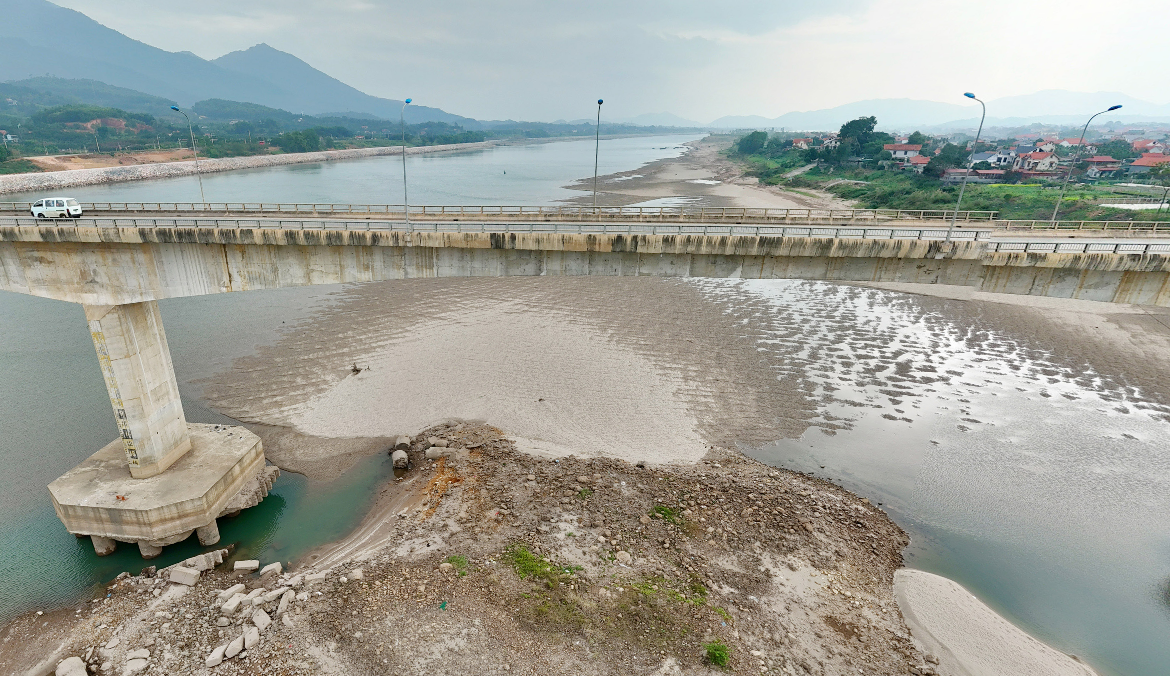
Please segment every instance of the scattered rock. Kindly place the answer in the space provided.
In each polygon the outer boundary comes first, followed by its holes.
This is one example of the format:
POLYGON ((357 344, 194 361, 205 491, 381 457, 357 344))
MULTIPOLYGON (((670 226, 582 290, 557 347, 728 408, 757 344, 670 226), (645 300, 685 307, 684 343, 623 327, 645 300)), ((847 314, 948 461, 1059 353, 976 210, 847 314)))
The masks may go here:
POLYGON ((284 625, 290 628, 294 626, 292 618, 290 614, 285 613, 282 616, 281 620, 284 625))
POLYGON ((253 572, 259 569, 261 563, 257 560, 246 560, 242 561, 235 561, 233 569, 234 571, 253 572))
POLYGON ((133 674, 143 670, 147 667, 148 663, 146 659, 132 659, 127 662, 123 672, 123 674, 133 674))
POLYGON ((59 663, 55 671, 55 676, 87 676, 86 664, 80 657, 72 656, 59 663))
POLYGON ((137 659, 148 659, 150 656, 150 651, 144 648, 138 650, 132 651, 127 653, 126 657, 128 660, 137 659))
POLYGON ((239 583, 228 588, 218 594, 218 599, 221 603, 226 601, 236 594, 244 591, 246 587, 243 583, 239 583))
POLYGON ((227 617, 221 616, 216 620, 216 625, 220 627, 225 627, 230 624, 230 620, 227 617))
POLYGON ((265 566, 260 570, 260 574, 262 577, 269 574, 280 574, 283 570, 281 562, 278 561, 265 566))
POLYGON ((120 639, 116 637, 106 643, 104 647, 108 650, 112 649, 116 647, 120 644, 120 639))
POLYGON ((210 668, 221 664, 224 658, 227 645, 220 645, 209 654, 205 661, 205 666, 210 668))
POLYGON ((350 571, 349 577, 353 580, 359 581, 364 579, 364 572, 362 568, 356 568, 350 571))
POLYGON ((170 569, 169 578, 170 582, 190 586, 194 586, 198 581, 200 577, 200 571, 183 566, 177 566, 170 569))
POLYGON ((304 577, 304 583, 309 584, 320 581, 324 581, 328 573, 324 572, 309 574, 304 577))
POLYGON ((629 565, 632 561, 632 557, 630 553, 623 550, 618 550, 615 555, 617 561, 622 564, 629 565))
POLYGON ((441 573, 448 574, 454 571, 454 565, 448 562, 444 562, 439 565, 439 570, 441 573))
POLYGON ((259 632, 263 632, 271 625, 272 621, 269 615, 262 609, 257 609, 252 617, 252 621, 259 632))

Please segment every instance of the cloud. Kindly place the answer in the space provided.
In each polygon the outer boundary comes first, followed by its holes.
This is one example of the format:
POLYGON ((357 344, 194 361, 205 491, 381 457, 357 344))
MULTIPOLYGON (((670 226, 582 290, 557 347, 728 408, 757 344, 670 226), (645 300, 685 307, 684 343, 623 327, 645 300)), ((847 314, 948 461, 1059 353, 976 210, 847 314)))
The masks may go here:
POLYGON ((1075 0, 819 0, 648 1, 610 0, 574 4, 533 0, 402 2, 394 0, 201 0, 58 0, 130 36, 172 51, 188 50, 208 58, 265 41, 368 93, 395 98, 411 96, 421 103, 480 118, 546 119, 589 117, 592 100, 604 96, 608 113, 616 118, 666 110, 703 121, 726 114, 778 115, 793 110, 810 110, 868 98, 915 98, 960 102, 961 92, 975 90, 988 99, 1044 89, 1115 90, 1150 99, 1170 50, 1165 41, 1145 40, 1133 32, 1133 16, 1164 16, 1164 0, 1131 0, 1108 7, 1075 0))

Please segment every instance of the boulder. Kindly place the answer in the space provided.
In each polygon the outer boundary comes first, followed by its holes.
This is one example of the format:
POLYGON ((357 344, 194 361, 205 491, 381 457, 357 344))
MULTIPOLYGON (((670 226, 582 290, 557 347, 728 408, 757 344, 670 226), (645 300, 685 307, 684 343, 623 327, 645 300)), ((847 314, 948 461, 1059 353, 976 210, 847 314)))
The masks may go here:
POLYGON ((269 615, 263 609, 257 609, 252 616, 252 621, 259 632, 263 632, 271 625, 272 621, 269 615))
POLYGON ((224 654, 224 658, 235 658, 244 648, 244 637, 242 634, 228 644, 224 654))
POLYGON ((408 467, 409 463, 409 458, 407 452, 404 450, 395 450, 391 455, 393 467, 395 468, 404 469, 408 467))
POLYGON ((182 584, 188 586, 194 586, 198 581, 200 577, 200 571, 192 568, 188 568, 184 566, 177 566, 170 569, 169 580, 173 583, 182 584))
POLYGON ((294 592, 291 590, 287 590, 282 596, 278 607, 276 613, 278 617, 284 615, 292 601, 294 597, 294 592))
POLYGON ((143 670, 147 667, 148 663, 147 659, 130 659, 126 664, 123 673, 124 675, 129 674, 133 674, 143 670))
POLYGON ((80 657, 72 656, 59 663, 55 671, 55 676, 88 676, 85 663, 80 657))
POLYGON ((257 560, 246 560, 242 561, 235 561, 233 569, 234 571, 253 572, 259 569, 261 563, 257 560))
POLYGON ((351 570, 349 576, 351 580, 359 581, 364 579, 364 572, 362 568, 358 568, 351 570))
POLYGON ((216 647, 205 660, 205 666, 210 668, 219 665, 223 660, 227 646, 226 644, 216 647))
POLYGON ((246 628, 243 636, 245 649, 249 649, 258 643, 260 636, 259 630, 254 626, 250 626, 246 628))
POLYGON ((221 603, 225 602, 231 598, 236 594, 244 591, 246 587, 243 583, 239 583, 228 588, 222 591, 218 594, 218 599, 221 603))
POLYGON ((260 571, 260 575, 263 576, 270 574, 275 574, 279 575, 282 571, 282 564, 279 562, 274 562, 263 567, 260 571))

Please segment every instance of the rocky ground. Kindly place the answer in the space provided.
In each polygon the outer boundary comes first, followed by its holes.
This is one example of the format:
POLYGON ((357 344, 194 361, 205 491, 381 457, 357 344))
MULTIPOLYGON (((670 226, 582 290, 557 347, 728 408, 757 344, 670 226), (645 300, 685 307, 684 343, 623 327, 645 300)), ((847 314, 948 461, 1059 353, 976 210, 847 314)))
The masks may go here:
POLYGON ((231 561, 197 575, 189 570, 125 575, 109 584, 107 595, 64 610, 21 617, 0 631, 0 673, 195 674, 699 674, 720 672, 813 675, 934 673, 932 662, 915 650, 892 595, 892 582, 907 537, 880 510, 830 483, 763 465, 734 452, 713 449, 699 465, 638 466, 613 458, 543 460, 519 453, 501 431, 482 423, 450 423, 426 430, 409 445, 410 466, 386 488, 363 526, 349 540, 305 558, 315 562, 285 571, 232 570, 231 561), (706 648, 719 643, 729 648, 726 667, 713 665, 706 648))

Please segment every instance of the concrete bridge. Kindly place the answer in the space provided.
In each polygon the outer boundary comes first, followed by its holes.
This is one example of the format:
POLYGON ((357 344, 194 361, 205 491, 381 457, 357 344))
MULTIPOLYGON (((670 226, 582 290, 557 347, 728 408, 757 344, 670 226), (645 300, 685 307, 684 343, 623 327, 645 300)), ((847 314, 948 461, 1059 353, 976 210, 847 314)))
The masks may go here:
POLYGON ((959 284, 990 291, 1170 306, 1170 240, 1010 239, 974 223, 953 232, 949 242, 944 221, 897 218, 808 218, 805 223, 728 221, 696 222, 689 218, 554 220, 484 216, 402 221, 371 218, 216 218, 142 214, 131 217, 86 218, 58 223, 0 216, 0 289, 83 304, 121 437, 49 485, 56 510, 69 532, 92 538, 98 553, 112 552, 116 541, 135 542, 147 558, 196 531, 205 545, 218 540, 215 518, 257 503, 272 482, 258 438, 243 429, 192 425, 186 423, 157 302, 164 298, 295 286, 434 277, 573 275, 774 278, 959 284))

